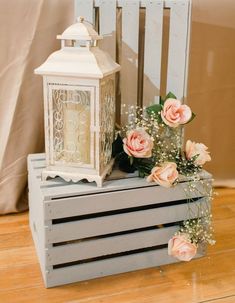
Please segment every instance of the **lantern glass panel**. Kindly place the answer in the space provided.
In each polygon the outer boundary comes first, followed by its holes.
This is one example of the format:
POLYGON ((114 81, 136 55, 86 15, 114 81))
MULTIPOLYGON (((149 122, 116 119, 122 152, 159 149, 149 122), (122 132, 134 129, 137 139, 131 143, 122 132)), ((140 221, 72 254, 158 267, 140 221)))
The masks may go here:
POLYGON ((52 89, 53 125, 53 157, 55 162, 69 163, 78 165, 89 164, 91 163, 91 152, 90 154, 91 146, 90 133, 91 111, 91 91, 87 90, 71 89, 52 89))
POLYGON ((115 119, 115 94, 114 81, 113 77, 104 78, 101 82, 101 89, 100 112, 100 130, 101 128, 100 137, 100 166, 101 172, 105 167, 110 161, 112 157, 112 144, 114 139, 115 119))

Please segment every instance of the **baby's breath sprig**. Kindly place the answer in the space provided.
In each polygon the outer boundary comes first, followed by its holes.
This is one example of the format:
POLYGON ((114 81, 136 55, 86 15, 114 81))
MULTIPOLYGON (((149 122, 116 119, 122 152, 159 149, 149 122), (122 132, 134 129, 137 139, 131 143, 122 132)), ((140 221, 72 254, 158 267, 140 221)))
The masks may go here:
POLYGON ((190 175, 190 179, 186 184, 185 182, 184 190, 188 204, 188 219, 183 222, 179 230, 176 234, 187 234, 191 242, 197 245, 203 243, 213 245, 215 244, 214 235, 214 231, 212 223, 211 202, 214 197, 214 193, 213 189, 211 185, 211 181, 207 181, 202 179, 199 173, 195 173, 192 175, 190 175), (203 199, 197 201, 194 197, 203 197, 203 199), (194 202, 193 206, 192 206, 191 202, 194 202))
MULTIPOLYGON (((176 163, 178 174, 186 177, 187 182, 182 183, 187 200, 188 210, 188 219, 182 223, 179 230, 176 235, 185 234, 191 242, 197 246, 202 243, 213 245, 215 242, 213 238, 212 216, 211 214, 210 203, 213 198, 213 191, 210 181, 207 182, 205 178, 201 178, 202 166, 198 165, 201 162, 196 161, 199 155, 197 154, 189 158, 187 153, 182 148, 182 132, 183 124, 176 127, 171 127, 162 121, 161 112, 164 100, 162 103, 153 105, 147 108, 142 108, 138 106, 124 106, 126 116, 127 124, 121 128, 121 138, 127 138, 131 131, 144 130, 152 140, 152 146, 151 157, 147 158, 135 157, 129 156, 124 152, 118 155, 124 156, 120 162, 122 167, 129 168, 125 171, 131 172, 137 169, 140 177, 149 176, 156 167, 161 167, 165 163, 176 163), (198 199, 198 197, 203 197, 203 199, 198 199), (129 162, 130 167, 127 166, 129 162)), ((177 178, 172 184, 172 186, 176 185, 180 179, 177 178)))

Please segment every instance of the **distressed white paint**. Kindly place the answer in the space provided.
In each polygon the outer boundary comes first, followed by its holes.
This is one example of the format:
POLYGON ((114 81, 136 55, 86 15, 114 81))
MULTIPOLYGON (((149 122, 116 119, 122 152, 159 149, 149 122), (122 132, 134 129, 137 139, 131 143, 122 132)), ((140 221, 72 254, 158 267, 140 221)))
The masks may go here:
MULTIPOLYGON (((122 34, 121 57, 121 64, 122 68, 121 73, 121 94, 122 104, 131 105, 137 105, 137 95, 138 89, 137 85, 138 79, 138 52, 139 30, 139 0, 131 0, 129 1, 123 1, 122 6, 122 34)), ((125 123, 126 121, 126 117, 122 115, 122 122, 125 123)))
POLYGON ((183 100, 186 88, 187 78, 187 64, 188 56, 189 26, 190 22, 189 18, 190 12, 190 1, 180 1, 170 0, 168 1, 170 8, 170 22, 169 45, 168 57, 167 80, 167 92, 171 91, 178 97, 176 98, 183 100))
MULTIPOLYGON (((172 91, 180 99, 184 101, 187 94, 188 59, 189 49, 190 28, 191 20, 191 0, 116 0, 116 7, 122 8, 123 14, 123 20, 122 24, 123 30, 122 36, 123 42, 127 44, 128 48, 123 47, 122 54, 122 59, 123 63, 121 86, 122 98, 122 103, 131 104, 136 104, 137 100, 137 74, 139 66, 135 59, 138 57, 138 45, 139 23, 137 10, 140 8, 145 8, 146 19, 145 54, 145 59, 144 72, 145 76, 143 82, 143 102, 145 106, 152 102, 157 102, 161 83, 160 75, 161 63, 162 37, 161 38, 163 22, 161 5, 165 9, 170 9, 169 57, 168 59, 167 82, 167 91, 172 91), (131 50, 128 53, 127 49, 131 50), (128 63, 133 62, 133 64, 128 63)), ((94 0, 94 7, 102 7, 106 1, 102 0, 94 0)), ((106 15, 106 20, 109 19, 109 15, 114 14, 112 7, 106 15)), ((108 26, 105 30, 109 32, 113 24, 108 26)), ((122 117, 123 122, 125 122, 125 117, 122 117)), ((111 54, 114 51, 110 50, 111 54)))
POLYGON ((76 0, 74 1, 75 5, 75 19, 76 21, 77 17, 82 16, 84 17, 86 21, 91 22, 89 23, 94 24, 94 13, 93 4, 93 0, 76 0))
POLYGON ((158 98, 160 94, 161 72, 162 45, 163 27, 163 20, 164 0, 147 0, 146 3, 146 8, 145 31, 145 44, 144 59, 143 98, 143 104, 147 106, 154 103, 158 101, 158 98))
POLYGON ((108 52, 115 61, 116 59, 116 0, 102 0, 100 1, 99 10, 99 25, 100 33, 103 37, 103 40, 99 42, 99 47, 103 50, 108 52))

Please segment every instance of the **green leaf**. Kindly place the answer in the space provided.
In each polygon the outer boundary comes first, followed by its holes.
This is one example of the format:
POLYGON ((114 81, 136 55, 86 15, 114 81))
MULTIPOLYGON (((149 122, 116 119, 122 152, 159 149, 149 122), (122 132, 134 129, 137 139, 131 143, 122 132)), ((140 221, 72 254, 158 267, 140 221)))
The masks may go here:
POLYGON ((155 115, 159 115, 159 111, 160 113, 162 109, 162 105, 160 104, 155 104, 153 105, 152 105, 146 108, 147 113, 150 115, 155 114, 155 115))
POLYGON ((159 98, 159 102, 161 106, 162 105, 163 107, 165 99, 164 98, 163 99, 161 95, 159 98))
POLYGON ((131 155, 129 158, 130 162, 131 167, 132 166, 134 161, 134 159, 131 155))
POLYGON ((166 96, 164 100, 165 101, 170 98, 177 99, 177 97, 171 92, 169 92, 166 96))
POLYGON ((196 116, 196 114, 192 112, 192 115, 189 121, 184 124, 185 125, 191 122, 196 116))
POLYGON ((139 176, 140 178, 144 178, 145 177, 145 173, 143 171, 139 171, 139 176))
POLYGON ((114 157, 120 153, 123 152, 123 142, 121 137, 120 134, 118 134, 116 140, 113 142, 112 147, 112 157, 114 157))
POLYGON ((136 171, 136 167, 130 164, 129 158, 127 156, 126 158, 124 157, 118 161, 118 166, 121 171, 128 173, 132 173, 136 171))

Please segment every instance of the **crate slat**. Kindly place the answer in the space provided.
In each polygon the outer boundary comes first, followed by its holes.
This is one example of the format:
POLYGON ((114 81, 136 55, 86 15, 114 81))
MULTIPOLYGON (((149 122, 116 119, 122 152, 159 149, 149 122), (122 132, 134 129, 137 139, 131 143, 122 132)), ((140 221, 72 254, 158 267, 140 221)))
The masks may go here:
MULTIPOLYGON (((165 188, 156 186, 150 187, 131 189, 127 191, 122 191, 110 192, 99 194, 99 198, 97 195, 90 195, 85 204, 83 196, 52 200, 45 202, 45 219, 54 219, 68 217, 76 214, 77 216, 82 215, 102 212, 134 207, 156 204, 166 202, 182 200, 182 198, 186 199, 186 194, 184 197, 184 189, 187 184, 182 184, 169 190, 165 188)), ((204 193, 203 185, 199 181, 195 184, 200 192, 204 193)), ((191 198, 196 198, 204 195, 199 193, 194 193, 191 198)))
POLYGON ((75 16, 77 17, 82 16, 84 17, 86 21, 90 22, 92 25, 94 21, 93 1, 94 0, 75 0, 75 16))
MULTIPOLYGON (((122 66, 120 74, 121 74, 121 93, 122 103, 126 105, 137 105, 137 98, 138 64, 138 54, 139 32, 139 0, 131 0, 127 1, 124 1, 122 7, 122 34, 121 57, 121 66, 122 66)), ((127 123, 126 122, 124 114, 121 118, 123 123, 127 123)))
POLYGON ((185 87, 187 78, 186 69, 187 71, 188 52, 189 28, 190 2, 182 1, 169 1, 170 9, 170 21, 169 44, 168 57, 167 80, 167 92, 171 91, 176 95, 178 99, 182 100, 184 98, 186 89, 185 87))
POLYGON ((97 257, 107 255, 143 248, 166 244, 171 236, 178 230, 179 226, 174 226, 172 227, 160 228, 156 229, 133 233, 105 238, 83 241, 77 243, 64 245, 60 246, 54 247, 48 250, 47 255, 47 265, 52 265, 97 257))
POLYGON ((162 54, 162 47, 163 25, 163 20, 164 2, 161 0, 147 0, 146 3, 145 42, 144 63, 144 69, 143 92, 143 104, 146 106, 158 101, 156 97, 160 95, 161 62, 162 54))
MULTIPOLYGON (((102 235, 140 228, 162 224, 177 222, 185 219, 187 215, 188 210, 185 204, 176 205, 140 211, 134 211, 127 213, 81 220, 70 222, 51 225, 50 229, 46 227, 46 243, 56 243, 68 240, 73 240, 102 235)), ((193 213, 197 211, 198 207, 204 202, 204 197, 197 202, 190 203, 190 206, 193 213)), ((97 203, 99 203, 99 197, 97 197, 97 203)))
MULTIPOLYGON (((161 249, 153 251, 140 253, 131 255, 118 257, 100 261, 91 262, 86 264, 76 265, 58 269, 48 272, 47 279, 47 283, 48 287, 70 283, 77 281, 81 281, 109 275, 132 271, 147 268, 178 262, 167 254, 167 249, 161 249)), ((201 258, 201 253, 196 256, 201 258)))
POLYGON ((100 1, 99 10, 99 18, 100 30, 100 34, 103 35, 103 39, 99 43, 99 47, 103 50, 109 53, 113 59, 114 60, 116 61, 116 0, 102 0, 100 1))

